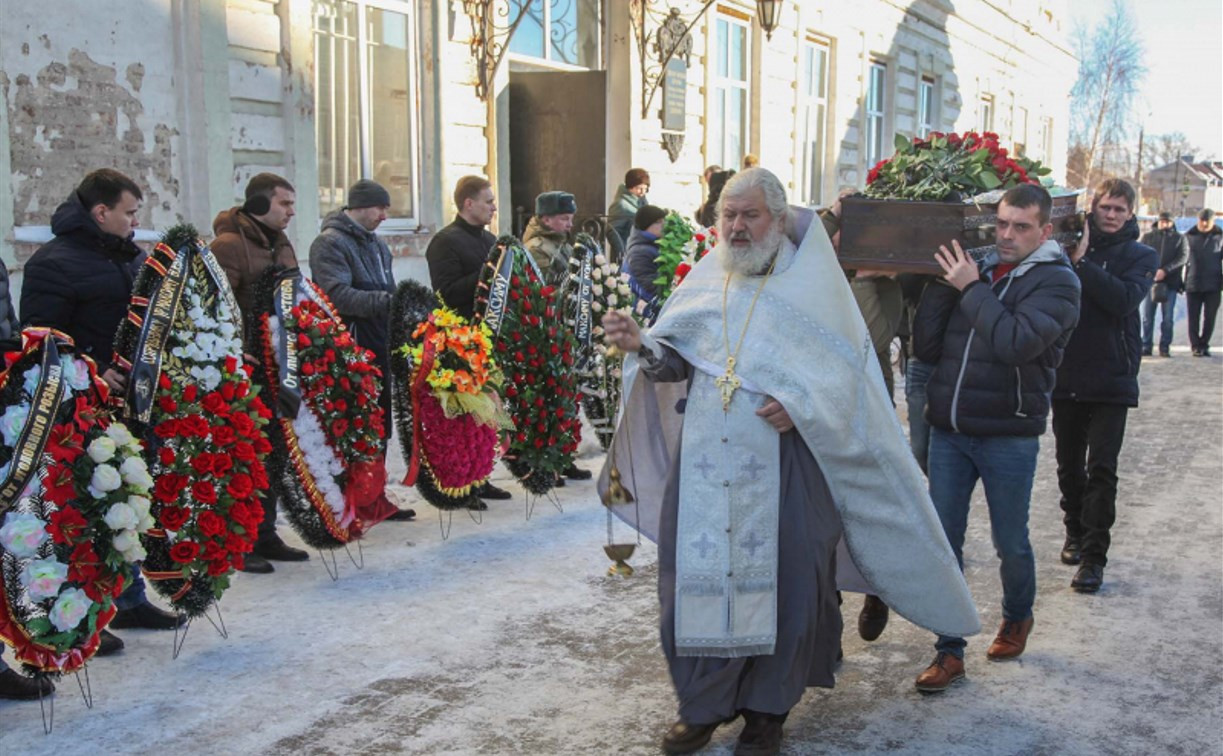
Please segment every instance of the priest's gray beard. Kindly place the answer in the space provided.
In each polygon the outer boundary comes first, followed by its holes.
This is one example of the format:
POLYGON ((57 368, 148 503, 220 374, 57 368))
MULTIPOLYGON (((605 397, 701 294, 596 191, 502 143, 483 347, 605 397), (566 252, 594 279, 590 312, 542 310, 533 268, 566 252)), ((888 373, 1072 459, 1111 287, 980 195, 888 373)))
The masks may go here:
POLYGON ((730 236, 726 241, 726 252, 722 257, 722 265, 728 273, 749 276, 757 276, 764 275, 780 249, 783 233, 779 224, 774 224, 762 240, 751 244, 745 248, 735 248, 730 241, 736 238, 751 239, 746 230, 730 236))

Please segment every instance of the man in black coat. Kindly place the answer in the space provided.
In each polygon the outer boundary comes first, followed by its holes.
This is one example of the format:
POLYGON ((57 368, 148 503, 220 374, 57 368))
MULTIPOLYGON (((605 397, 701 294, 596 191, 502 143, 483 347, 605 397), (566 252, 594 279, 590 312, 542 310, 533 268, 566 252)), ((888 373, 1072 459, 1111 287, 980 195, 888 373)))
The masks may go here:
POLYGON ((1149 292, 1159 262, 1155 250, 1138 242, 1138 226, 1134 217, 1135 189, 1122 179, 1107 179, 1096 189, 1085 235, 1088 243, 1078 247, 1070 259, 1082 285, 1082 303, 1079 324, 1067 346, 1053 396, 1053 425, 1057 450, 1057 471, 1067 537, 1060 557, 1065 564, 1080 564, 1071 584, 1076 591, 1092 593, 1100 589, 1115 515, 1118 458, 1122 445, 1128 409, 1137 406, 1139 395, 1137 376, 1141 361, 1139 308, 1149 292))
POLYGON ((473 318, 477 285, 490 250, 496 244, 496 237, 486 229, 497 211, 494 195, 489 180, 478 176, 465 176, 457 182, 454 194, 457 216, 453 222, 439 231, 430 241, 426 253, 432 287, 448 306, 467 319, 473 318))
POLYGON ((1170 349, 1173 333, 1174 316, 1177 294, 1183 289, 1182 270, 1188 259, 1189 249, 1184 236, 1177 232, 1170 213, 1162 212, 1155 227, 1141 238, 1141 243, 1156 249, 1159 256, 1159 268, 1155 271, 1154 282, 1163 286, 1152 286, 1151 295, 1143 300, 1142 312, 1143 334, 1143 356, 1152 355, 1154 345, 1155 313, 1157 307, 1161 308, 1159 355, 1163 357, 1171 357, 1170 349), (1157 302, 1155 298, 1158 291, 1162 291, 1163 299, 1157 302))
MULTIPOLYGON (((454 199, 457 212, 455 220, 436 234, 431 240, 426 251, 432 287, 447 306, 469 320, 473 318, 477 285, 491 249, 497 240, 486 228, 492 221, 497 209, 491 183, 484 177, 469 175, 461 178, 456 185, 454 199)), ((473 500, 471 508, 487 509, 480 499, 511 499, 510 493, 487 482, 477 493, 478 499, 473 500)))
MULTIPOLYGON (((360 179, 349 189, 346 206, 325 217, 320 235, 311 244, 309 255, 312 280, 328 295, 357 344, 371 351, 382 374, 379 403, 383 410, 384 438, 389 446, 392 435, 391 384, 389 333, 391 303, 395 288, 390 249, 374 231, 386 220, 391 201, 389 191, 370 179, 360 179)), ((415 510, 399 508, 387 519, 399 521, 412 520, 415 516, 415 510)))
MULTIPOLYGON (((931 498, 960 566, 970 501, 978 479, 984 488, 1003 589, 1003 621, 986 655, 993 660, 1017 659, 1023 652, 1032 627, 1036 582, 1035 560, 1028 536, 1028 517, 1040 437, 1045 430, 1056 369, 1079 314, 1080 286, 1059 245, 1051 239, 1051 197, 1042 187, 1024 184, 1005 193, 997 210, 997 251, 977 264, 953 241, 954 252, 943 246, 937 258, 946 280, 926 285, 913 323, 915 356, 935 368, 927 386, 927 419, 931 427, 927 465, 931 498)), ((929 693, 942 691, 964 676, 964 638, 940 636, 936 644, 937 657, 916 680, 918 690, 929 693)))
POLYGON ((1221 291, 1223 287, 1223 231, 1215 222, 1215 212, 1209 208, 1200 212, 1197 225, 1186 234, 1189 260, 1185 270, 1185 286, 1188 311, 1188 326, 1190 343, 1194 356, 1205 357, 1210 356, 1209 346, 1220 304, 1221 291))
MULTIPOLYGON (((126 375, 112 365, 114 337, 128 310, 136 273, 145 256, 133 241, 143 194, 132 179, 113 169, 101 169, 88 174, 52 216, 51 230, 56 237, 38 249, 25 265, 20 309, 22 325, 52 327, 73 338, 78 351, 93 358, 102 377, 114 392, 121 396, 126 384, 126 375)), ((139 568, 133 565, 133 581, 115 601, 118 611, 110 626, 116 628, 173 629, 178 617, 149 603, 139 568)), ((104 630, 101 653, 111 653, 123 647, 122 642, 104 630)))

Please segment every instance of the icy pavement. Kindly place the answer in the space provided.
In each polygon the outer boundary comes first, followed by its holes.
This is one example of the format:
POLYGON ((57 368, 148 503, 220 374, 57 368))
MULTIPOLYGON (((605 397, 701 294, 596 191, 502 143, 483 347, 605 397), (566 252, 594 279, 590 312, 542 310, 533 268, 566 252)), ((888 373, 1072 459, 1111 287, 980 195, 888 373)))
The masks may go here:
MULTIPOLYGON (((122 630, 125 652, 89 665, 95 706, 87 710, 72 678, 59 682, 53 734, 44 736, 37 703, 0 703, 0 754, 174 753, 179 754, 651 754, 674 715, 674 702, 656 638, 655 549, 647 543, 631 561, 639 571, 629 579, 606 578, 606 518, 589 482, 571 483, 559 492, 563 512, 541 499, 528 522, 521 493, 499 476, 520 498, 492 503, 481 524, 458 512, 444 541, 436 512, 401 488, 419 512, 418 522, 381 524, 368 535, 361 571, 339 552, 340 580, 329 580, 316 552, 309 563, 279 564, 273 576, 242 575, 221 603, 231 637, 223 640, 205 621, 194 622, 180 658, 171 660, 172 633, 122 630)), ((1031 520, 1039 583, 1035 628, 1022 661, 990 664, 983 653, 1000 617, 997 569, 980 495, 972 511, 965 563, 987 632, 969 642, 966 682, 940 696, 924 697, 913 690, 913 678, 933 657, 932 637, 897 617, 875 644, 862 643, 855 632, 860 596, 846 596, 843 662, 835 691, 811 690, 788 720, 785 753, 1188 754, 1219 753, 1223 721, 1223 359, 1196 360, 1180 349, 1175 360, 1144 359, 1142 408, 1132 413, 1122 462, 1119 516, 1104 590, 1096 596, 1077 595, 1067 587, 1073 570, 1057 561, 1062 539, 1050 435, 1043 439, 1031 520)), ((739 726, 720 729, 706 753, 729 755, 739 726)), ((596 470, 602 457, 588 454, 582 465, 596 470)))

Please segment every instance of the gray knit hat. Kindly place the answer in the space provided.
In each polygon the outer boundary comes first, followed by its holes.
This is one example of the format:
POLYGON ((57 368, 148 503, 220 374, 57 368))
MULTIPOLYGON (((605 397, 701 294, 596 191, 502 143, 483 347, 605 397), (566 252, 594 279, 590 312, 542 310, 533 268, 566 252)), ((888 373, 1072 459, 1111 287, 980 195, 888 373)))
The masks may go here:
POLYGON ((390 196, 387 190, 377 182, 367 179, 360 179, 348 191, 346 207, 350 209, 358 209, 370 207, 379 207, 390 206, 391 202, 390 196))
POLYGON ((573 194, 561 191, 548 191, 537 196, 535 203, 535 216, 546 216, 566 214, 575 214, 577 210, 576 200, 573 194))

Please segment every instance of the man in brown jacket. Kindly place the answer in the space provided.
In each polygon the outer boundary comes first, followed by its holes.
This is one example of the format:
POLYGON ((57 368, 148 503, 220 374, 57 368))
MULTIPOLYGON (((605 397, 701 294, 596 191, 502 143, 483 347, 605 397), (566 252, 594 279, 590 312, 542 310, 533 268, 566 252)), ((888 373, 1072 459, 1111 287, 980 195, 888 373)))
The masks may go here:
MULTIPOLYGON (((214 220, 213 229, 216 237, 211 246, 212 252, 225 271, 244 318, 254 311, 254 287, 260 275, 270 266, 279 264, 288 267, 297 267, 297 260, 291 243, 284 232, 295 213, 295 189, 285 178, 271 173, 260 173, 251 178, 246 187, 244 204, 220 212, 214 220)), ((305 551, 291 547, 284 543, 276 532, 276 499, 268 496, 264 501, 264 520, 260 525, 254 551, 246 557, 244 572, 269 573, 275 570, 268 560, 289 561, 303 561, 309 558, 305 551)), ((254 336, 248 329, 245 342, 247 354, 257 354, 254 336)))

